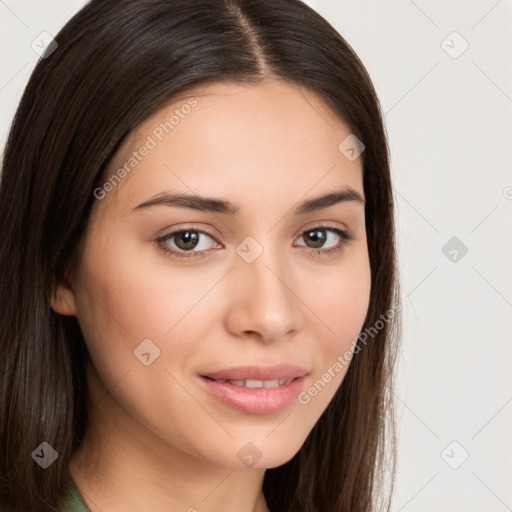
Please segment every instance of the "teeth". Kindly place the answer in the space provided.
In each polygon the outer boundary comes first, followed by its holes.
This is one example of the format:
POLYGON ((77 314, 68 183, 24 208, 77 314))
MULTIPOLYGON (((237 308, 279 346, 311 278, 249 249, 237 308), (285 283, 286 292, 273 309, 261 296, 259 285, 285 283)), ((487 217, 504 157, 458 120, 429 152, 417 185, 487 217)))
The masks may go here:
POLYGON ((270 388, 275 388, 287 384, 293 380, 292 378, 289 379, 283 378, 282 379, 266 380, 255 380, 251 379, 241 380, 233 380, 219 379, 215 382, 222 383, 228 382, 230 384, 237 386, 251 388, 263 388, 261 387, 270 388))

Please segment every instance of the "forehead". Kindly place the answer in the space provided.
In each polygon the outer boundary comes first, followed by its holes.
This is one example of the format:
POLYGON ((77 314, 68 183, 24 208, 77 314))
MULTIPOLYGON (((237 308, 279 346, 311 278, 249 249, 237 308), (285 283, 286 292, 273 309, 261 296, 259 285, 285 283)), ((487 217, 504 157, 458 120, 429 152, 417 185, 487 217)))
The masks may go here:
POLYGON ((266 80, 256 85, 228 83, 213 83, 193 88, 159 109, 129 134, 108 169, 105 180, 124 167, 123 179, 114 187, 116 200, 124 202, 132 202, 167 190, 186 193, 194 192, 220 196, 238 196, 242 203, 261 202, 273 198, 282 202, 288 194, 297 200, 309 190, 316 192, 347 186, 362 191, 362 159, 349 160, 338 147, 351 133, 349 126, 332 114, 318 94, 298 85, 274 80, 266 80))

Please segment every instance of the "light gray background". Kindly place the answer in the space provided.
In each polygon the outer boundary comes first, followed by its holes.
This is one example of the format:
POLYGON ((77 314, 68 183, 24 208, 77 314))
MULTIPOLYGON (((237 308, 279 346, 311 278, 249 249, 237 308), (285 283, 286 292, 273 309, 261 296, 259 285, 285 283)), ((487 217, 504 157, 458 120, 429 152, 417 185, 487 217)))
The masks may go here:
MULTIPOLYGON (((511 277, 512 165, 512 0, 449 1, 403 0, 390 1, 320 0, 308 2, 337 28, 360 56, 373 79, 383 107, 391 147, 404 306, 404 339, 398 379, 400 462, 393 512, 512 512, 512 281, 511 277), (442 249, 452 237, 457 237, 456 245, 442 249), (463 255, 459 244, 463 243, 469 251, 463 255), (458 56, 466 43, 470 46, 458 56)), ((78 0, 0 0, 0 142, 1 148, 21 94, 38 57, 30 43, 43 31, 54 35, 85 2, 78 0)))

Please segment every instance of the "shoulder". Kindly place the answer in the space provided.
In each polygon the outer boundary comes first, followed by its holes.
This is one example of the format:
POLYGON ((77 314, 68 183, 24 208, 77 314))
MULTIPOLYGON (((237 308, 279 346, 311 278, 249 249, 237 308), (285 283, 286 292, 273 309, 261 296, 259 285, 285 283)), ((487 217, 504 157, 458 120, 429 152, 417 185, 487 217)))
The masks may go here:
POLYGON ((68 488, 59 510, 61 512, 90 512, 90 509, 86 505, 83 500, 78 490, 70 478, 68 488))
MULTIPOLYGON (((59 512, 91 512, 83 500, 78 490, 71 479, 69 479, 68 487, 67 488, 66 493, 60 505, 59 512)), ((3 504, 0 504, 0 512, 4 512, 3 504)))

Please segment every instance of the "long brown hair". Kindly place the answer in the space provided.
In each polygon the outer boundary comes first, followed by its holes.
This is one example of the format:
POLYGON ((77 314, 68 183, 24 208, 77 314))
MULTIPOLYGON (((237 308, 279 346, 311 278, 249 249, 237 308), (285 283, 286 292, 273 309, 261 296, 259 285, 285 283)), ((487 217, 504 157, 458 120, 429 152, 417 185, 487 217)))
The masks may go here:
POLYGON ((371 341, 359 343, 344 381, 297 454, 283 466, 266 470, 263 490, 271 511, 336 512, 370 512, 379 502, 389 510, 396 464, 392 392, 393 370, 400 332, 399 314, 382 321, 383 316, 398 304, 393 202, 387 139, 377 96, 365 68, 350 46, 326 20, 299 0, 92 0, 68 22, 56 37, 59 48, 44 55, 33 72, 17 110, 5 150, 0 195, 0 354, 0 503, 10 511, 57 511, 68 482, 68 463, 83 439, 88 419, 85 368, 88 352, 75 317, 58 316, 50 307, 53 279, 63 275, 78 255, 100 177, 127 135, 153 112, 189 87, 208 81, 228 80, 233 82, 256 84, 266 77, 275 77, 314 90, 364 144, 363 163, 366 224, 372 283, 370 303, 363 330, 372 329, 371 341), (35 463, 30 454, 44 441, 57 451, 59 457, 45 470, 35 463))

